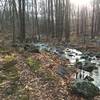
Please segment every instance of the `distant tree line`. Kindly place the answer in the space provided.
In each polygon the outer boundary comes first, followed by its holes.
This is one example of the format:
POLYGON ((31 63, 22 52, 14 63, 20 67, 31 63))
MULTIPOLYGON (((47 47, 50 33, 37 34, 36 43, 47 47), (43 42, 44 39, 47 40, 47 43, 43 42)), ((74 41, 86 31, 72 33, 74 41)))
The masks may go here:
POLYGON ((75 34, 79 37, 83 37, 83 41, 84 40, 86 35, 88 35, 93 39, 98 35, 100 34, 100 0, 93 0, 93 2, 91 2, 91 8, 88 8, 88 6, 80 7, 81 6, 76 7, 70 3, 70 0, 0 0, 0 32, 5 33, 12 33, 12 36, 13 42, 16 42, 17 37, 18 38, 20 42, 24 42, 24 40, 28 37, 36 38, 40 40, 42 35, 43 36, 47 37, 47 39, 51 38, 53 39, 57 38, 59 41, 63 40, 69 42, 71 34, 75 34))

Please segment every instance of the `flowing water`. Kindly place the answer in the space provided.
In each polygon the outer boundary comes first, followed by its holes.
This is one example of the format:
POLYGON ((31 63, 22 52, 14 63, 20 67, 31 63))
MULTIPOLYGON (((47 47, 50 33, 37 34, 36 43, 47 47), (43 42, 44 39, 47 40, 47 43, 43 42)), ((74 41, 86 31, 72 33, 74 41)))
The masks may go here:
MULTIPOLYGON (((64 50, 53 47, 49 47, 47 44, 39 43, 34 45, 37 46, 41 49, 39 50, 43 50, 43 49, 52 53, 54 53, 60 56, 61 57, 65 57, 63 58, 69 59, 69 60, 71 64, 75 64, 75 62, 77 58, 81 61, 84 62, 84 59, 80 59, 82 53, 79 51, 75 49, 71 49, 67 48, 68 49, 65 48, 64 50)), ((80 78, 83 78, 87 76, 89 76, 93 78, 94 79, 93 83, 98 87, 100 88, 100 59, 98 60, 93 60, 91 61, 96 63, 96 66, 98 69, 92 71, 91 73, 86 71, 80 70, 77 77, 79 80, 80 77, 80 73, 82 77, 80 78)), ((76 76, 75 77, 76 79, 76 76)))
MULTIPOLYGON (((98 87, 99 87, 100 90, 100 67, 99 65, 97 70, 93 70, 91 73, 86 71, 80 70, 78 74, 77 79, 80 79, 80 73, 81 75, 81 79, 83 79, 87 76, 89 76, 95 80, 91 83, 93 83, 98 87)), ((74 77, 76 80, 76 75, 74 77)))

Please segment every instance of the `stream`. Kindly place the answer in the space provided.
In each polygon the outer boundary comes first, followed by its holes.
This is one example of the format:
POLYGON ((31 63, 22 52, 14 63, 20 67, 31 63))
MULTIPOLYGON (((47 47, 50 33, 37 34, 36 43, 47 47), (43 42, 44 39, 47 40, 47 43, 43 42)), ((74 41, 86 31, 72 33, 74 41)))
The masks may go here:
MULTIPOLYGON (((82 63, 84 66, 84 64, 86 61, 87 60, 83 57, 81 57, 85 55, 82 53, 82 52, 75 49, 64 47, 63 49, 59 47, 52 47, 47 44, 41 43, 35 43, 34 45, 39 48, 40 51, 47 51, 51 53, 56 54, 60 57, 67 59, 69 59, 70 63, 73 65, 75 65, 77 58, 78 60, 78 61, 82 63)), ((90 63, 96 64, 94 65, 98 68, 96 69, 95 69, 91 72, 90 72, 80 69, 79 73, 78 71, 77 79, 80 79, 80 73, 82 77, 83 76, 85 76, 81 78, 83 78, 87 76, 89 76, 95 80, 91 82, 96 85, 100 90, 100 57, 98 60, 96 56, 96 55, 91 56, 93 57, 88 56, 86 57, 89 57, 90 60, 91 58, 90 63)), ((76 79, 76 75, 74 78, 76 79)))

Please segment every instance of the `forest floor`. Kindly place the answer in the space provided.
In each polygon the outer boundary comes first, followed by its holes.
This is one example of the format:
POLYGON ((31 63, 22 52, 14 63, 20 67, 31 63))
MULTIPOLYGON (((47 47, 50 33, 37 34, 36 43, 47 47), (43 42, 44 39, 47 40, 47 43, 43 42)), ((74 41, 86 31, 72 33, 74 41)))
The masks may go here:
POLYGON ((68 91, 70 90, 69 85, 73 78, 71 78, 73 74, 74 74, 76 70, 71 69, 73 68, 68 68, 68 76, 64 79, 56 73, 57 70, 60 65, 66 65, 70 62, 61 60, 55 55, 54 55, 46 53, 39 54, 35 53, 21 52, 19 53, 15 51, 4 52, 0 53, 0 76, 0 98, 3 100, 74 100, 72 99, 76 97, 74 96, 72 96, 68 91), (31 59, 36 62, 33 63, 37 66, 36 70, 31 67, 27 64, 27 59, 31 59), (37 67, 41 66, 40 67, 40 68, 37 67), (40 66, 39 64, 40 62, 40 66))
MULTIPOLYGON (((4 43, 1 43, 0 50, 0 100, 85 100, 85 99, 79 96, 77 96, 71 93, 70 85, 73 80, 75 79, 73 77, 77 71, 78 70, 72 67, 68 67, 69 61, 64 59, 63 60, 58 57, 58 56, 47 52, 37 53, 31 53, 26 51, 22 48, 14 49, 16 48, 6 47, 5 45, 5 48, 3 47, 4 43), (58 69, 62 66, 67 67, 68 73, 64 78, 57 73, 58 69), (35 66, 37 67, 34 67, 35 66)), ((94 100, 100 100, 100 99, 99 95, 98 97, 94 98, 94 100)))

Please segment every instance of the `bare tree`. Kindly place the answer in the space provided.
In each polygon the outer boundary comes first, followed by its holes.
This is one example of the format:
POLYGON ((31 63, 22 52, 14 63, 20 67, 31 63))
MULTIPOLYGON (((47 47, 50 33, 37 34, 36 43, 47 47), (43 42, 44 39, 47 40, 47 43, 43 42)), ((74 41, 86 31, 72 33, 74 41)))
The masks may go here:
POLYGON ((20 36, 20 41, 23 42, 24 42, 25 38, 25 0, 18 0, 19 2, 18 1, 19 7, 19 11, 20 25, 20 35, 19 38, 20 36))

